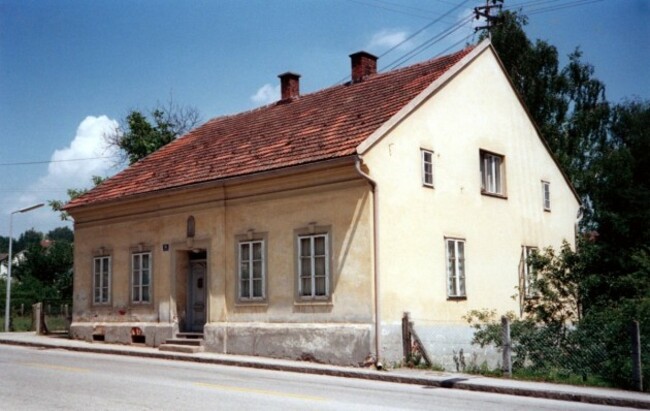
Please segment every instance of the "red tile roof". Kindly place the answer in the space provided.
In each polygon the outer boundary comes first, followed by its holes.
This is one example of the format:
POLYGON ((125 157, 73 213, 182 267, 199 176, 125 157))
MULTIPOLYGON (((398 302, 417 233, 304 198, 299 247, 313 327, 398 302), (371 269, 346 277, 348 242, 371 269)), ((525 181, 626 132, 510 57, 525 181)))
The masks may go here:
POLYGON ((150 193, 172 188, 353 155, 357 146, 434 81, 472 50, 471 46, 453 54, 392 71, 371 76, 362 82, 336 86, 299 97, 288 102, 280 102, 235 115, 215 118, 141 160, 85 194, 68 203, 67 210, 80 206, 104 202, 138 194, 150 193))

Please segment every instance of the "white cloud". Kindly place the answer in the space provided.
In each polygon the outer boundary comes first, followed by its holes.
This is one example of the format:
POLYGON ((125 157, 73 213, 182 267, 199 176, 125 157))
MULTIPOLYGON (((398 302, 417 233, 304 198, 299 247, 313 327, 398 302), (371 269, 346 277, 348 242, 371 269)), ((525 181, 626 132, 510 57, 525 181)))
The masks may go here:
POLYGON ((55 199, 64 200, 68 199, 67 188, 89 188, 92 184, 92 176, 97 175, 104 177, 111 175, 118 171, 115 166, 117 151, 113 148, 106 147, 105 135, 114 132, 119 124, 115 121, 103 115, 98 117, 88 116, 79 124, 75 136, 67 147, 55 150, 50 158, 51 162, 48 167, 47 174, 41 177, 34 183, 26 187, 16 200, 14 210, 34 204, 44 202, 46 206, 30 213, 18 221, 18 234, 33 226, 39 231, 46 232, 54 228, 65 224, 60 220, 58 214, 53 212, 47 205, 47 201, 55 199))
POLYGON ((255 94, 251 96, 251 100, 256 106, 260 106, 272 103, 280 99, 280 85, 273 86, 270 84, 265 84, 257 90, 255 94))
MULTIPOLYGON (((373 35, 369 43, 366 48, 369 50, 373 50, 377 49, 382 50, 386 50, 396 46, 402 42, 404 42, 408 36, 406 31, 395 29, 383 29, 373 35)), ((410 46, 410 40, 400 46, 400 48, 406 48, 410 46)))
POLYGON ((103 157, 109 157, 117 155, 115 148, 107 147, 105 140, 107 134, 115 132, 118 126, 117 122, 105 116, 96 117, 88 116, 79 125, 75 136, 68 147, 54 151, 48 170, 48 174, 41 181, 45 183, 74 183, 86 185, 78 181, 90 180, 93 175, 103 175, 115 162, 116 158, 101 158, 84 161, 71 161, 69 160, 103 157))

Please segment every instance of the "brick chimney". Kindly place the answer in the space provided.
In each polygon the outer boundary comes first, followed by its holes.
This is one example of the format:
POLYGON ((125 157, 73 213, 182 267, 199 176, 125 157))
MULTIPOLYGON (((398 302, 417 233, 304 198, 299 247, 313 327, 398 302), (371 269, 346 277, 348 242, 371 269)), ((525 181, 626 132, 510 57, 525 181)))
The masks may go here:
POLYGON ((372 75, 377 74, 377 57, 371 54, 364 51, 361 51, 350 55, 352 67, 352 71, 351 75, 352 79, 352 83, 357 83, 362 81, 372 75))
POLYGON ((299 81, 300 75, 295 73, 289 72, 278 75, 281 81, 281 100, 290 100, 299 96, 299 81))

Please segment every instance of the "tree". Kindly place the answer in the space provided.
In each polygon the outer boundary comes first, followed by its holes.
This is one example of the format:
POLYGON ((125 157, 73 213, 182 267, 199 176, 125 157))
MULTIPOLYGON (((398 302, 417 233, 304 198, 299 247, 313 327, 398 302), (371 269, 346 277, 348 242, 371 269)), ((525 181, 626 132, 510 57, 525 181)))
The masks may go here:
POLYGON ((74 233, 70 228, 66 227, 59 227, 49 231, 46 235, 46 238, 53 241, 65 241, 70 243, 74 243, 74 233))
POLYGON ((45 298, 72 299, 72 285, 70 281, 73 264, 73 243, 63 240, 57 240, 46 246, 36 243, 31 243, 25 251, 24 258, 20 263, 14 266, 14 277, 17 282, 15 301, 30 305, 45 298))
POLYGON ((52 209, 53 211, 58 212, 61 220, 66 221, 70 220, 70 216, 63 208, 66 204, 68 202, 74 199, 87 192, 94 187, 102 183, 106 178, 99 176, 92 176, 92 182, 93 184, 91 188, 83 189, 67 189, 68 201, 56 200, 48 200, 48 204, 52 209))
POLYGON ((149 117, 137 110, 131 110, 116 132, 106 137, 108 144, 119 149, 123 154, 123 161, 128 160, 129 164, 133 164, 184 134, 200 123, 200 114, 196 108, 189 106, 179 106, 171 100, 165 106, 159 105, 149 112, 149 117))
POLYGON ((6 253, 8 252, 9 244, 9 237, 7 236, 0 236, 0 253, 6 253))
POLYGON ((15 242, 12 248, 14 252, 22 251, 34 245, 39 245, 43 239, 43 234, 37 231, 32 228, 22 233, 19 237, 15 242))
MULTIPOLYGON (((563 169, 573 182, 585 205, 589 205, 587 188, 592 178, 592 166, 606 140, 609 115, 609 104, 605 97, 605 85, 594 77, 595 69, 589 64, 581 61, 582 54, 578 48, 569 55, 569 62, 565 67, 560 69, 557 48, 539 39, 532 43, 524 30, 528 18, 516 12, 506 11, 501 14, 502 22, 493 29, 491 40, 518 93, 522 98, 530 114, 563 169)), ((587 217, 585 223, 590 222, 591 210, 586 206, 587 217)))
POLYGON ((614 305, 614 302, 626 299, 648 298, 650 291, 650 118, 650 102, 637 99, 624 102, 613 107, 610 121, 608 138, 602 149, 602 154, 595 164, 593 180, 588 188, 594 211, 593 218, 598 235, 596 243, 598 250, 589 268, 592 273, 596 275, 591 285, 593 295, 598 297, 594 304, 601 306, 614 305))

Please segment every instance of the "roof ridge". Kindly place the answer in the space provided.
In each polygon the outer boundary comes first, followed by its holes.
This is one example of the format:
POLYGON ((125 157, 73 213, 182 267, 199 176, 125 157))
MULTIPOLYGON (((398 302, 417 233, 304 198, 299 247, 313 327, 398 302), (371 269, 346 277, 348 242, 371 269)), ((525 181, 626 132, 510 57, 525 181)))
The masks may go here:
MULTIPOLYGON (((430 59, 418 62, 407 66, 396 68, 383 72, 379 72, 357 83, 353 83, 349 80, 341 84, 337 84, 299 95, 293 98, 288 103, 284 100, 277 100, 267 104, 236 113, 219 115, 210 119, 205 123, 197 128, 207 124, 213 121, 234 118, 241 116, 249 115, 258 111, 262 111, 280 105, 289 104, 293 101, 297 101, 303 98, 333 90, 347 87, 384 77, 390 75, 398 74, 404 71, 410 70, 414 70, 419 67, 431 65, 438 61, 452 58, 456 55, 474 49, 477 45, 468 45, 462 49, 453 53, 435 57, 430 59)), ((190 134, 192 130, 186 134, 190 134)))

